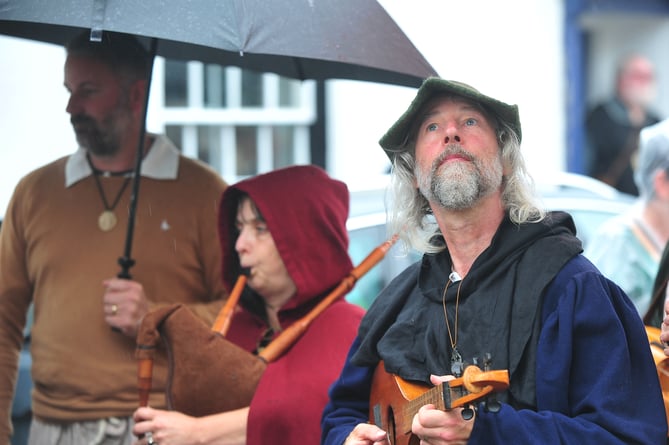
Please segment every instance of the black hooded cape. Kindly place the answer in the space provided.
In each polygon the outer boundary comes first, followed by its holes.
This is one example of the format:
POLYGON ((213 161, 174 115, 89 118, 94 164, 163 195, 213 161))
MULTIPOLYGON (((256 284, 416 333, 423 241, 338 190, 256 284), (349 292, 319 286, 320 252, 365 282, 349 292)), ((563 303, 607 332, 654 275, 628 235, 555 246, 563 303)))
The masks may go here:
MULTIPOLYGON (((487 249, 477 258, 467 276, 460 282, 452 283, 446 292, 445 303, 452 337, 455 337, 455 305, 458 288, 460 293, 458 309, 457 348, 465 362, 471 364, 474 359, 482 359, 485 353, 492 353, 492 369, 509 369, 511 384, 508 393, 500 395, 500 400, 520 408, 535 407, 535 371, 536 347, 541 326, 541 305, 543 292, 563 266, 583 249, 575 234, 575 227, 571 216, 563 212, 550 212, 542 222, 517 225, 505 218, 487 249)), ((398 375, 404 379, 429 383, 429 374, 442 375, 451 374, 451 344, 445 320, 442 297, 452 266, 448 249, 438 254, 423 256, 422 260, 406 269, 381 292, 362 321, 359 332, 361 346, 352 359, 355 365, 372 366, 384 359, 387 372, 398 375)))

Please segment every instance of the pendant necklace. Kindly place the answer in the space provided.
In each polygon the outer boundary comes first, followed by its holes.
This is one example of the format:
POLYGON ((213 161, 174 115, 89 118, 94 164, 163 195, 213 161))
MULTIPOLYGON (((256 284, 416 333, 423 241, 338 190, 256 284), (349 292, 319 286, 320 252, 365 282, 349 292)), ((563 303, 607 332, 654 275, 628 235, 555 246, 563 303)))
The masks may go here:
POLYGON ((442 305, 450 343, 451 345, 451 373, 456 377, 460 377, 464 371, 464 366, 462 358, 457 347, 458 337, 458 316, 460 292, 463 280, 460 277, 456 272, 452 272, 450 275, 445 287, 442 298, 442 305), (454 331, 452 335, 451 331, 446 306, 446 296, 449 285, 454 281, 459 281, 456 295, 454 324, 454 331))
MULTIPOLYGON (((98 218, 98 226, 102 231, 107 232, 113 229, 116 225, 118 220, 114 212, 115 208, 119 202, 130 181, 131 177, 127 175, 120 189, 111 205, 108 203, 101 183, 99 177, 103 173, 93 166, 89 156, 87 154, 87 159, 90 166, 93 171, 93 176, 100 196, 104 205, 104 209, 98 218)), ((131 172, 112 173, 113 176, 126 175, 131 172)))

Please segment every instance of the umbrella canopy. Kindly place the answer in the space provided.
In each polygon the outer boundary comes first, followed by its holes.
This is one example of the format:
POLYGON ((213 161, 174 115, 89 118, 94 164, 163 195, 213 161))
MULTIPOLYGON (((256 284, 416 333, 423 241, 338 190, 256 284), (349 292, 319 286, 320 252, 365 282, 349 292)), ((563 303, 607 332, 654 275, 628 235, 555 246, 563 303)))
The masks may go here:
POLYGON ((321 80, 336 78, 370 81, 417 87, 424 78, 437 74, 394 21, 376 0, 70 0, 66 2, 49 0, 1 0, 0 5, 0 34, 62 44, 83 29, 91 29, 93 36, 104 29, 158 39, 157 54, 165 57, 237 66, 258 71, 268 71, 292 78, 321 80))

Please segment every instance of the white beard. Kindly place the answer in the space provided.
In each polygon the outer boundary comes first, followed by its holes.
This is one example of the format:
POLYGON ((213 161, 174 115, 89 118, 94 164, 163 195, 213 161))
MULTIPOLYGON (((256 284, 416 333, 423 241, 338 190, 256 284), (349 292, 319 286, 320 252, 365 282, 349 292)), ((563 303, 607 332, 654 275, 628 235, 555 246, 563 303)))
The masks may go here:
POLYGON ((503 179, 503 170, 501 160, 499 156, 489 163, 482 161, 459 147, 455 149, 447 147, 446 151, 435 161, 429 173, 425 175, 416 167, 415 171, 420 191, 429 202, 437 204, 444 208, 452 210, 464 210, 472 207, 482 198, 499 189, 503 179), (441 165, 443 159, 454 152, 466 155, 471 161, 458 161, 441 165))

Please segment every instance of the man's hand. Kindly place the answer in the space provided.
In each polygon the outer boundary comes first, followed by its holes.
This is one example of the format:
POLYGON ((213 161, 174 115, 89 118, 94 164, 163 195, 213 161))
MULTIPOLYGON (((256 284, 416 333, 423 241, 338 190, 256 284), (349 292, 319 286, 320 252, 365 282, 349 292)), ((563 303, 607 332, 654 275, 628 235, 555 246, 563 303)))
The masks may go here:
MULTIPOLYGON (((429 404, 420 408, 418 412, 414 417, 412 424, 412 432, 420 438, 420 445, 466 445, 473 429, 474 419, 464 420, 462 416, 462 407, 447 411, 436 409, 433 405, 429 404)), ((431 375, 431 382, 436 385, 454 379, 454 376, 437 376, 431 375)))
POLYGON ((148 301, 141 284, 137 282, 129 280, 117 278, 114 278, 103 281, 104 290, 103 301, 105 320, 112 328, 117 329, 125 335, 130 337, 135 338, 141 321, 149 309, 148 301))
POLYGON ((387 433, 375 425, 363 423, 357 425, 349 435, 343 445, 390 445, 387 437, 387 433))

